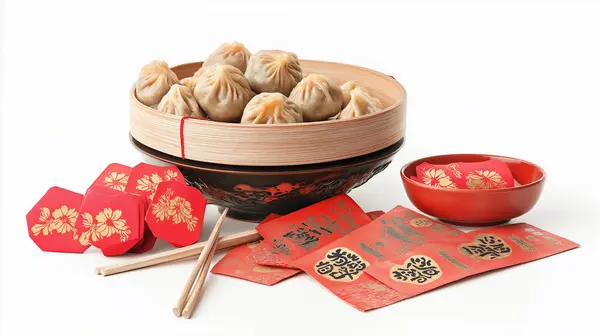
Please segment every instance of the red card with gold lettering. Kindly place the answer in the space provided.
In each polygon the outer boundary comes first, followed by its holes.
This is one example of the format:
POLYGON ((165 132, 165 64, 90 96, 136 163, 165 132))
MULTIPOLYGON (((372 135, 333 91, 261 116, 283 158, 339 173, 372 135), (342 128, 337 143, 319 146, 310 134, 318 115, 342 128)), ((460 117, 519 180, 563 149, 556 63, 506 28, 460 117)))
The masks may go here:
MULTIPOLYGON (((295 267, 289 263, 281 259, 281 253, 275 253, 274 246, 266 242, 263 241, 251 251, 253 255, 257 264, 267 266, 274 266, 287 268, 291 268, 295 269, 295 267)), ((379 210, 366 213, 370 220, 375 220, 386 212, 379 210)))
POLYGON ((387 260, 412 250, 426 243, 454 239, 462 234, 462 231, 440 223, 402 206, 398 206, 377 219, 345 236, 336 240, 314 252, 292 262, 294 266, 298 267, 310 275, 326 287, 337 296, 356 308, 363 311, 379 308, 402 300, 404 297, 363 272, 371 265, 381 260, 387 260), (337 260, 349 260, 349 264, 338 265, 337 260))
POLYGON ((159 183, 149 210, 146 212, 146 221, 155 236, 179 247, 191 245, 199 240, 201 234, 207 201, 203 194, 197 189, 186 185, 174 180, 159 183))
POLYGON ((161 182, 172 181, 176 181, 184 185, 186 185, 185 179, 177 167, 173 166, 164 167, 162 166, 156 166, 144 163, 140 163, 131 169, 131 171, 125 191, 132 193, 139 194, 146 197, 151 202, 158 187, 161 182))
POLYGON ((263 224, 259 224, 256 229, 265 240, 259 247, 253 249, 253 254, 257 263, 263 265, 286 267, 290 267, 293 260, 309 253, 328 243, 341 237, 370 222, 369 216, 347 195, 339 195, 263 224))
POLYGON ((79 242, 83 245, 91 245, 101 249, 103 254, 109 256, 124 254, 141 240, 143 236, 143 213, 145 206, 145 201, 143 197, 102 187, 91 187, 86 194, 81 205, 76 225, 79 236, 79 242))
POLYGON ((93 187, 100 186, 109 188, 120 191, 125 191, 129 178, 130 173, 132 168, 121 164, 115 163, 110 163, 92 184, 93 187))
POLYGON ((578 247, 578 244, 525 223, 519 223, 495 228, 473 231, 449 241, 424 245, 393 259, 374 263, 365 271, 406 298, 412 297, 466 277, 485 272, 537 260, 578 247))
POLYGON ((82 253, 88 249, 90 245, 83 245, 79 243, 79 235, 75 225, 83 198, 83 195, 58 187, 51 187, 29 212, 26 216, 28 227, 29 236, 42 251, 55 252, 82 253))
POLYGON ((364 258, 372 263, 378 260, 387 259, 402 254, 428 242, 444 240, 461 235, 463 232, 449 225, 443 224, 402 206, 397 206, 374 221, 351 233, 335 241, 336 244, 364 254, 364 258))
POLYGON ((511 172, 506 163, 496 159, 492 159, 484 162, 459 162, 443 165, 435 165, 427 163, 422 163, 416 167, 417 176, 417 180, 422 183, 432 186, 443 188, 456 189, 499 189, 513 187, 515 182, 511 172))

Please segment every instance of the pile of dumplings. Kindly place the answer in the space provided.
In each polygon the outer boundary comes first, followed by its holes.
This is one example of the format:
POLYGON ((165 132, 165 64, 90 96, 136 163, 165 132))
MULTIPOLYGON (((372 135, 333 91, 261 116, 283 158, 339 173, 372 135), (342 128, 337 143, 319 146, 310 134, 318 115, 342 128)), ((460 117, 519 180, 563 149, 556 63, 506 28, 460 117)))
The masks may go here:
POLYGON ((265 50, 252 54, 241 42, 224 43, 208 57, 201 68, 192 76, 179 80, 165 61, 157 60, 145 65, 140 72, 135 91, 137 99, 144 104, 166 114, 204 118, 220 122, 251 124, 281 124, 355 118, 360 116, 379 112, 386 107, 372 91, 355 81, 347 82, 340 87, 331 79, 319 74, 311 74, 304 77, 296 54, 279 50, 265 50))

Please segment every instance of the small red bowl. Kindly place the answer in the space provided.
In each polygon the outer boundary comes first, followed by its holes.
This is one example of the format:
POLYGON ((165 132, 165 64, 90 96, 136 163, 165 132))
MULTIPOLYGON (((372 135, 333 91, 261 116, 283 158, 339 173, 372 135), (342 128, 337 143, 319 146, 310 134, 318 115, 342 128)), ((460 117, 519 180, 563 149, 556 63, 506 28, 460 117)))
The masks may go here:
POLYGON ((450 223, 466 226, 484 226, 505 223, 530 211, 537 202, 541 194, 545 180, 545 172, 541 167, 529 162, 514 158, 493 155, 473 154, 449 154, 422 158, 406 164, 401 171, 401 176, 407 196, 417 209, 429 215, 450 223), (484 190, 446 189, 433 187, 410 179, 410 176, 416 176, 416 167, 423 162, 427 162, 431 164, 449 164, 455 162, 483 162, 492 159, 501 160, 507 164, 517 182, 522 185, 504 189, 484 190))

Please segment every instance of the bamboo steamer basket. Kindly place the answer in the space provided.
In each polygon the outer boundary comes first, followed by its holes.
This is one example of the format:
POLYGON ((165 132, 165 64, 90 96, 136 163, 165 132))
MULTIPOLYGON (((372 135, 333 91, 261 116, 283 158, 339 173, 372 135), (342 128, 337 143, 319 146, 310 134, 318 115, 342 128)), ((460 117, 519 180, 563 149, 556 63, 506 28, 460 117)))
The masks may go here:
MULTIPOLYGON (((322 74, 332 79, 339 85, 351 80, 360 82, 376 92, 378 97, 388 106, 384 111, 352 119, 302 123, 261 125, 217 122, 197 119, 185 119, 183 129, 183 142, 185 153, 185 159, 210 163, 240 166, 293 166, 338 161, 372 153, 391 146, 404 138, 406 127, 406 92, 403 86, 390 76, 368 69, 352 65, 314 60, 299 60, 305 77, 310 74, 322 74)), ((130 93, 130 133, 133 138, 143 144, 160 152, 177 157, 182 157, 180 131, 181 117, 160 113, 155 109, 144 105, 135 97, 135 84, 130 93)), ((202 65, 202 61, 175 66, 172 69, 180 79, 192 76, 202 65)))

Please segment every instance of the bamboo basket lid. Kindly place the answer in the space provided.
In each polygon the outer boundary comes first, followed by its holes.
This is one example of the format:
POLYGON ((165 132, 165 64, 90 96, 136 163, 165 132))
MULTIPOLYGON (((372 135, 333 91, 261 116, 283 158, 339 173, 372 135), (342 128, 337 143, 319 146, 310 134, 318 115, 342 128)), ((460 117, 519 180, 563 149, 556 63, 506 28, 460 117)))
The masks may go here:
MULTIPOLYGON (((368 154, 385 148, 401 140, 405 135, 406 103, 406 92, 402 85, 391 77, 372 70, 356 66, 331 62, 308 60, 300 60, 304 76, 315 73, 327 76, 340 85, 350 80, 358 81, 377 92, 378 97, 388 106, 384 111, 353 119, 291 124, 277 124, 265 125, 226 123, 195 119, 185 119, 183 132, 185 159, 204 162, 242 166, 286 166, 330 162, 368 154)), ((141 143, 158 151, 177 157, 182 157, 180 131, 181 117, 164 114, 139 102, 135 97, 135 84, 130 93, 130 132, 132 137, 141 143)), ((172 68, 180 79, 192 76, 201 66, 203 62, 197 62, 179 65, 172 68)))

